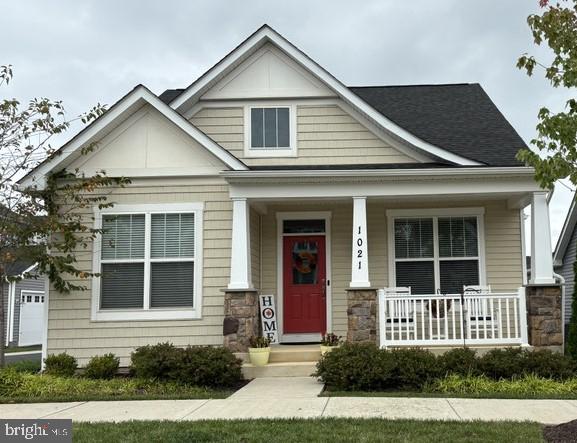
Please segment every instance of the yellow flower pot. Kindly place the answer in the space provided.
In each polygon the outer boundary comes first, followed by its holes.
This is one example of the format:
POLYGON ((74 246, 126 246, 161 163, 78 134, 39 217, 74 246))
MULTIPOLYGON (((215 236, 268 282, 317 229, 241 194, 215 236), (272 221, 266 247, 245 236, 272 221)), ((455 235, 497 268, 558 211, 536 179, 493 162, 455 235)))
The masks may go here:
POLYGON ((328 346, 320 345, 320 347, 321 355, 325 355, 326 353, 330 352, 334 349, 338 347, 339 346, 328 346))
POLYGON ((271 348, 267 347, 265 348, 249 348, 249 354, 250 362, 255 366, 263 366, 267 365, 269 360, 271 348))

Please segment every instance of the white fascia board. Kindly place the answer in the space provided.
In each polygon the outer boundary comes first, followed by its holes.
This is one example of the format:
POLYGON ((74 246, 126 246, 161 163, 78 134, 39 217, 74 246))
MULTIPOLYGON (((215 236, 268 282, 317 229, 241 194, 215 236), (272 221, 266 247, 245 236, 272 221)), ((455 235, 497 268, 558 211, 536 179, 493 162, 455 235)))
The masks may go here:
POLYGON ((576 203, 575 199, 573 199, 562 229, 561 233, 558 239, 554 252, 554 264, 557 266, 563 264, 564 256, 568 246, 573 233, 577 224, 577 210, 576 203))
POLYGON ((417 137, 388 119, 362 99, 352 92, 336 78, 278 33, 268 26, 264 26, 252 35, 223 59, 191 85, 171 102, 170 106, 182 113, 185 107, 190 107, 199 99, 203 92, 207 88, 223 75, 266 42, 271 42, 282 50, 328 86, 346 102, 364 114, 388 132, 404 140, 411 145, 438 158, 460 165, 467 166, 483 165, 482 163, 457 155, 425 141, 417 137))
POLYGON ((482 167, 476 168, 473 167, 469 168, 434 168, 378 169, 322 170, 257 170, 235 171, 224 171, 219 174, 227 179, 234 179, 281 178, 328 177, 413 177, 419 178, 438 177, 489 176, 521 176, 534 177, 534 168, 530 167, 482 167))
POLYGON ((176 125, 199 143, 231 169, 238 170, 248 170, 247 166, 211 139, 205 134, 164 103, 146 87, 139 85, 119 101, 107 112, 75 136, 58 151, 53 158, 47 161, 23 178, 19 183, 20 188, 35 187, 40 190, 45 184, 45 176, 60 167, 64 167, 80 155, 81 148, 97 140, 99 135, 117 121, 130 114, 148 103, 170 121, 176 125))

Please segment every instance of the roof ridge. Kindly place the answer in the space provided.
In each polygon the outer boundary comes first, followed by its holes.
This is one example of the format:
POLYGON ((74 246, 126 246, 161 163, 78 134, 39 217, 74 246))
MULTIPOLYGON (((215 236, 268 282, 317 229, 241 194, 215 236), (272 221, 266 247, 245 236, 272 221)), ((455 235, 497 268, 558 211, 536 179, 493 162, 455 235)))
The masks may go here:
POLYGON ((414 84, 392 85, 364 85, 358 86, 350 85, 346 87, 350 88, 354 88, 358 89, 365 88, 393 88, 416 87, 435 87, 458 86, 468 86, 479 85, 479 83, 470 83, 464 82, 462 83, 454 83, 422 84, 414 84))

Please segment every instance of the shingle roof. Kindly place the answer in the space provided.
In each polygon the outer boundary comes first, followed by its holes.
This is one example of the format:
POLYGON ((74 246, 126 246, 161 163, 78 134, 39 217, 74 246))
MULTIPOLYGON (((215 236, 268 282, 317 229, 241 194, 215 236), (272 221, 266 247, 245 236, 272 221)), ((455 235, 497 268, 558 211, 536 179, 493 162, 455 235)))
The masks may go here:
POLYGON ((526 147, 525 143, 488 96, 479 84, 452 84, 448 85, 423 85, 364 87, 349 87, 349 89, 367 102, 382 114, 417 137, 456 154, 493 166, 517 166, 522 165, 515 157, 519 149, 526 147))
MULTIPOLYGON (((395 123, 423 140, 458 155, 492 166, 522 166, 515 156, 519 149, 526 147, 525 143, 495 105, 479 84, 449 84, 444 85, 369 86, 365 87, 349 87, 350 90, 364 100, 379 112, 395 123)), ((158 97, 166 103, 171 103, 184 89, 171 89, 164 92, 158 97)))

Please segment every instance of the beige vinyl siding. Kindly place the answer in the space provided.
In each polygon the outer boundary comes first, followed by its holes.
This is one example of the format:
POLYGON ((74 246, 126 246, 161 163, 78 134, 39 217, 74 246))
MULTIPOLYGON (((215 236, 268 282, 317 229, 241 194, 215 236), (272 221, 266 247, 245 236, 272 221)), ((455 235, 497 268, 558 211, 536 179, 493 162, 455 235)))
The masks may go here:
MULTIPOLYGON (((204 202, 203 249, 197 249, 203 256, 203 280, 202 319, 169 321, 124 321, 94 322, 90 320, 92 295, 90 281, 86 282, 88 290, 69 294, 61 294, 52 289, 50 293, 49 314, 48 354, 67 352, 79 359, 80 365, 84 365, 91 356, 112 352, 121 358, 121 365, 127 365, 131 351, 138 346, 168 341, 180 346, 189 345, 222 345, 222 328, 224 295, 222 291, 229 283, 232 207, 228 194, 228 186, 219 180, 213 184, 203 184, 203 179, 182 180, 178 184, 159 186, 158 181, 142 180, 123 189, 115 189, 109 199, 118 204, 136 204, 204 202)), ((80 267, 88 271, 92 270, 92 250, 77 252, 80 267)), ((86 219, 90 220, 91 212, 86 212, 86 219)))
POLYGON ((244 112, 242 107, 204 108, 192 117, 191 122, 249 166, 268 165, 373 164, 388 163, 416 163, 414 159, 405 155, 382 140, 337 105, 298 105, 297 110, 297 158, 247 158, 244 154, 244 112))
MULTIPOLYGON (((487 283, 492 286, 493 291, 516 291, 522 284, 521 235, 518 210, 509 210, 505 201, 464 201, 440 202, 434 206, 429 203, 389 202, 369 200, 367 208, 369 269, 371 285, 375 287, 386 287, 389 283, 386 209, 408 208, 485 207, 485 243, 487 283)), ((299 204, 272 204, 268 206, 267 214, 262 216, 262 292, 277 294, 277 235, 276 212, 307 211, 329 211, 333 214, 331 220, 332 302, 332 328, 335 333, 346 336, 347 328, 347 309, 346 290, 349 286, 351 270, 352 212, 352 202, 323 202, 299 204)))

